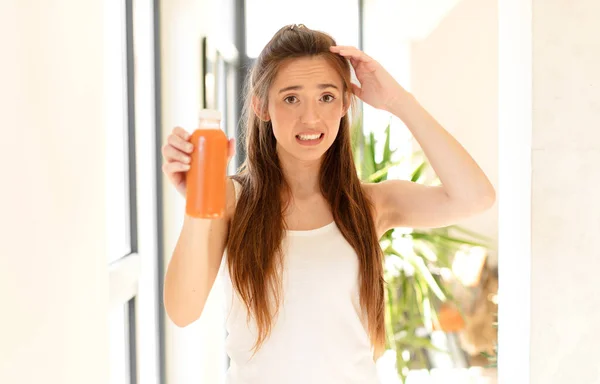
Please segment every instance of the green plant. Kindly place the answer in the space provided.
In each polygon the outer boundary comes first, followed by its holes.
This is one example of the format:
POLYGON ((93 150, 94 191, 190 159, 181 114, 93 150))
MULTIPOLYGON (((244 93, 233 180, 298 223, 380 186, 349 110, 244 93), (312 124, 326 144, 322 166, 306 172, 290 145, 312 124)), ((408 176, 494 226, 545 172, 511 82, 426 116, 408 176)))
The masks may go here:
MULTIPOLYGON (((441 274, 442 270, 451 271, 452 256, 461 248, 475 246, 486 246, 483 237, 457 226, 426 230, 418 230, 407 228, 392 229, 383 235, 380 241, 385 257, 386 303, 386 348, 396 351, 396 365, 399 376, 404 381, 410 369, 428 368, 426 353, 426 349, 436 349, 429 339, 428 334, 435 327, 440 328, 437 310, 442 302, 455 301, 441 274), (469 236, 455 236, 456 232, 469 236)), ((390 149, 390 124, 385 128, 385 138, 381 151, 381 160, 376 155, 376 139, 372 132, 365 134, 362 128, 362 119, 358 118, 353 126, 352 136, 355 159, 360 177, 364 181, 376 183, 387 180, 389 170, 398 165, 411 164, 416 160, 417 154, 397 160, 392 160, 396 151, 390 149)), ((409 175, 412 182, 426 183, 425 175, 429 169, 427 160, 416 162, 409 175)), ((432 179, 431 184, 439 181, 432 179)))
MULTIPOLYGON (((483 352, 482 355, 487 359, 489 363, 486 367, 491 368, 497 368, 498 358, 498 344, 499 343, 495 342, 493 347, 493 351, 491 353, 483 352)), ((496 320, 493 324, 494 329, 498 329, 497 313, 496 315, 496 320)))

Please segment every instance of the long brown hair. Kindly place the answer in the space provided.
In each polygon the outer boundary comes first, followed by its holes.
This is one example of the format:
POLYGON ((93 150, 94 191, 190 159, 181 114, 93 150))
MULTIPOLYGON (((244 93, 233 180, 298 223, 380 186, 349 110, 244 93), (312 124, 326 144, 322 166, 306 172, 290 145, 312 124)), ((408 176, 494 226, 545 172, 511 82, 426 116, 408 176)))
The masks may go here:
MULTIPOLYGON (((285 230, 284 214, 287 203, 283 197, 289 192, 289 187, 282 171, 276 150, 276 141, 269 122, 261 120, 252 107, 252 96, 256 97, 264 109, 268 104, 268 92, 283 61, 292 58, 319 56, 325 58, 342 77, 345 88, 343 92, 346 102, 353 104, 354 98, 351 92, 351 75, 349 61, 329 51, 329 47, 336 44, 335 40, 326 33, 309 29, 302 25, 284 27, 277 32, 261 53, 251 71, 246 86, 246 95, 244 111, 247 157, 238 174, 233 177, 243 186, 230 227, 227 243, 228 269, 235 289, 247 308, 248 320, 253 316, 259 332, 254 348, 255 353, 269 335, 272 327, 272 319, 277 315, 282 296, 281 269, 283 265, 282 246, 285 230)), ((359 259, 360 305, 367 314, 368 330, 377 358, 383 349, 385 339, 383 257, 373 218, 373 206, 361 186, 361 182, 357 174, 352 152, 349 117, 346 113, 341 120, 337 137, 322 159, 320 171, 320 190, 329 204, 336 224, 345 238, 354 249, 359 259)))

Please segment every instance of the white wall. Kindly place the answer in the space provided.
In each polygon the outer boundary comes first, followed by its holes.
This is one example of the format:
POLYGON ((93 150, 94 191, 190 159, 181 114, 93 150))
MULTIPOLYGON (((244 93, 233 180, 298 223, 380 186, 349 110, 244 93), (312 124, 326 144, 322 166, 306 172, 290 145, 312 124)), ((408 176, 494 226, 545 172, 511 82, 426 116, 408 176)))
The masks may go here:
POLYGON ((498 266, 499 272, 498 344, 499 348, 498 367, 498 382, 502 384, 523 383, 528 384, 530 378, 531 284, 531 237, 532 225, 531 216, 532 194, 531 142, 532 128, 532 23, 531 2, 519 0, 504 0, 498 3, 499 17, 499 186, 498 192, 499 208, 498 266))
MULTIPOLYGON (((411 49, 411 90, 419 100, 436 118, 467 150, 482 168, 494 186, 498 188, 498 15, 497 0, 461 0, 443 16, 436 27, 431 29, 429 34, 413 42, 411 49)), ((495 240, 497 236, 498 226, 498 213, 497 204, 482 214, 463 221, 459 224, 490 237, 495 240)), ((489 260, 491 264, 497 264, 497 258, 494 252, 489 260)))
POLYGON ((90 383, 106 384, 108 380, 108 330, 107 326, 108 276, 105 248, 105 205, 104 168, 105 134, 103 116, 103 0, 59 0, 51 2, 14 1, 0 2, 0 34, 2 54, 0 65, 0 98, 2 145, 0 156, 2 171, 2 187, 0 191, 0 301, 3 307, 0 322, 0 383, 58 383, 71 384, 90 383))
POLYGON ((531 353, 531 383, 600 383, 600 351, 597 334, 600 317, 599 300, 594 298, 598 285, 598 271, 600 267, 600 251, 596 240, 600 232, 600 129, 600 41, 597 36, 600 22, 600 2, 593 0, 581 0, 572 2, 564 1, 542 2, 533 1, 532 132, 531 154, 532 160, 532 196, 531 353))
POLYGON ((600 53, 600 44, 595 34, 600 18, 600 4, 594 0, 546 2, 509 0, 500 2, 501 49, 500 53, 501 85, 500 165, 501 171, 499 249, 500 253, 499 378, 501 383, 523 382, 528 383, 600 383, 600 350, 598 346, 597 327, 600 322, 600 311, 595 294, 597 287, 597 272, 600 267, 600 252, 595 241, 600 230, 598 197, 600 193, 600 133, 597 128, 600 121, 600 53), (517 171, 517 180, 511 170, 529 170, 527 174, 517 171), (504 189, 508 181, 513 181, 512 189, 504 189), (522 140, 510 143, 511 136, 522 140), (525 332, 518 329, 525 324, 525 332), (521 163, 515 162, 516 155, 521 163))

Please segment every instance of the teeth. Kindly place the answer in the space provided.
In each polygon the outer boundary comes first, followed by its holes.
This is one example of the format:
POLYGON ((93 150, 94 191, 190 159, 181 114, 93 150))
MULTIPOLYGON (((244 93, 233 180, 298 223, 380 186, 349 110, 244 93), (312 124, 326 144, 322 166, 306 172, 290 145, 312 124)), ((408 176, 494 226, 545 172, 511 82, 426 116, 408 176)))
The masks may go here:
POLYGON ((321 134, 313 134, 311 135, 298 135, 298 139, 299 138, 302 140, 315 140, 320 138, 321 136, 321 134))

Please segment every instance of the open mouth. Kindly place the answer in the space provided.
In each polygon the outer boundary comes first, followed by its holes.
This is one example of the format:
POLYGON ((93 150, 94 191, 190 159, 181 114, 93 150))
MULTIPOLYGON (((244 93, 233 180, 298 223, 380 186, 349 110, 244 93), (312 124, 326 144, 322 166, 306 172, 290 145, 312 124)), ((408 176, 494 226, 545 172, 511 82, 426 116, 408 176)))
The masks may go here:
POLYGON ((300 134, 296 135, 296 138, 298 142, 306 144, 314 144, 319 142, 323 139, 324 135, 324 133, 312 133, 310 134, 300 134))
POLYGON ((317 145, 322 141, 324 137, 324 133, 320 133, 316 132, 317 133, 304 133, 296 135, 296 140, 300 145, 307 146, 313 146, 317 145))

